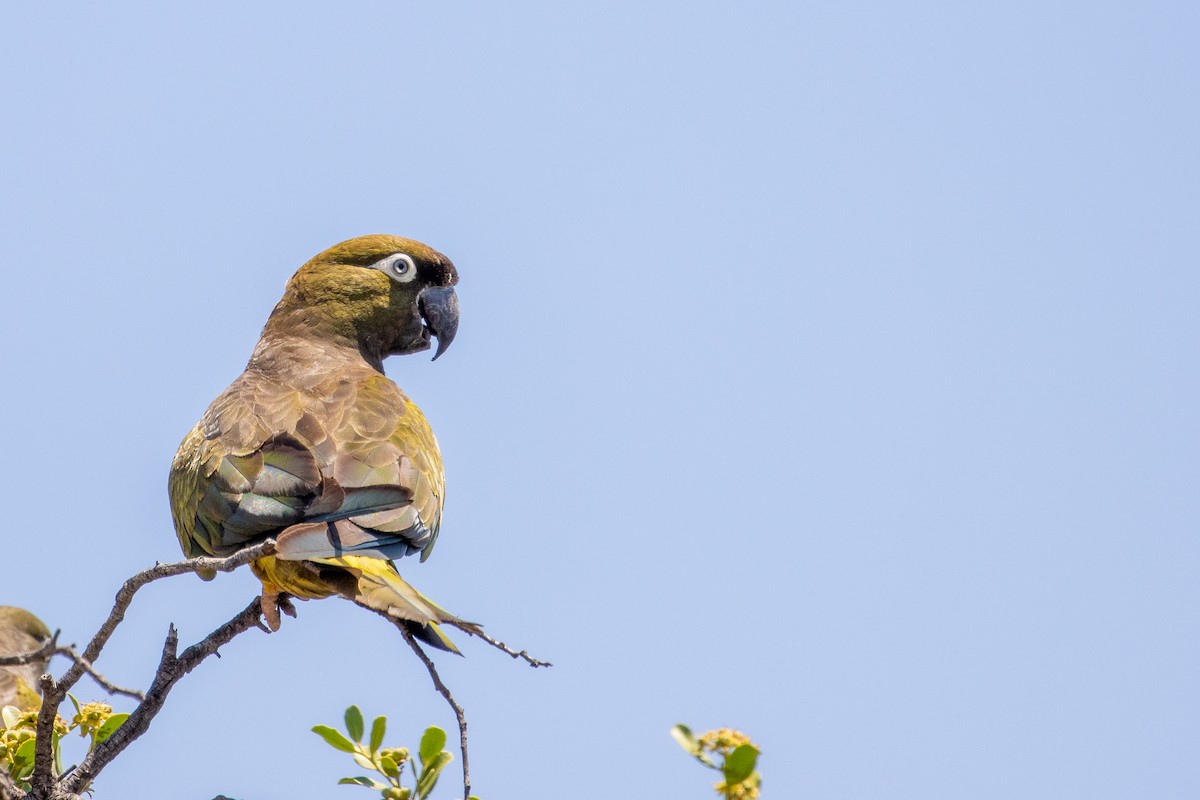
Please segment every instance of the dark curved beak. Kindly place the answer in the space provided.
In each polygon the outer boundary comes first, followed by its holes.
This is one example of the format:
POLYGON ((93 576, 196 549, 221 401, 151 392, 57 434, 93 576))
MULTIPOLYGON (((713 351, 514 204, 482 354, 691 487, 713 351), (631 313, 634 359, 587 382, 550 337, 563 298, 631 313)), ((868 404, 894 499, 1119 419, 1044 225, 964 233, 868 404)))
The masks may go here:
POLYGON ((455 336, 459 321, 459 306, 457 296, 453 288, 447 287, 427 287, 418 294, 418 306, 429 332, 439 340, 432 360, 437 360, 449 347, 455 336))

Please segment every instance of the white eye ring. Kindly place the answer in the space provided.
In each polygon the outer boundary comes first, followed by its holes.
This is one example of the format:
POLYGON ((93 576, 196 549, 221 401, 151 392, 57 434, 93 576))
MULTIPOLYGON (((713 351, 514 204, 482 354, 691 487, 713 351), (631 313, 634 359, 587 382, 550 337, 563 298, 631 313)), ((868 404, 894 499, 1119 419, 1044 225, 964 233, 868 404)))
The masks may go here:
POLYGON ((417 268, 413 259, 405 253, 396 253, 377 262, 374 266, 394 280, 400 283, 407 283, 413 281, 417 275, 417 268))

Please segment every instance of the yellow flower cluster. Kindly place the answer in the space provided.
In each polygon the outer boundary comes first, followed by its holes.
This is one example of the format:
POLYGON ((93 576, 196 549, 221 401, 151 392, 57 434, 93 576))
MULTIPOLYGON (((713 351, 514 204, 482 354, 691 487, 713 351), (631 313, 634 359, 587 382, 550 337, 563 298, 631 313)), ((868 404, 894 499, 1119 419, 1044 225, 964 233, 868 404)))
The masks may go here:
MULTIPOLYGON (((702 752, 712 753, 726 758, 738 747, 745 744, 754 745, 748 736, 734 729, 722 728, 704 733, 696 739, 702 752)), ((759 800, 761 791, 761 779, 757 772, 746 779, 731 786, 723 780, 714 784, 715 791, 726 800, 759 800)))
POLYGON ((18 748, 27 740, 34 738, 34 730, 29 728, 5 728, 0 736, 0 763, 12 762, 18 748))
MULTIPOLYGON (((16 720, 13 725, 8 727, 0 726, 0 764, 11 762, 18 748, 27 741, 35 738, 38 710, 23 712, 16 720)), ((65 735, 68 730, 68 725, 62 717, 56 716, 54 724, 54 731, 60 735, 65 735)))
POLYGON ((737 747, 744 744, 753 744, 749 737, 737 730, 725 728, 706 732, 697 738, 702 751, 715 753, 726 757, 737 747))
POLYGON ((384 758, 389 758, 399 764, 405 761, 409 758, 409 750, 406 748, 385 748, 380 751, 380 756, 384 758))
POLYGON ((752 779, 736 784, 731 787, 727 787, 724 781, 720 781, 713 785, 716 792, 729 800, 759 800, 760 796, 760 787, 757 781, 752 779))
POLYGON ((380 771, 390 778, 397 779, 403 770, 405 764, 409 756, 409 752, 407 748, 384 748, 379 753, 379 757, 380 771))
POLYGON ((100 728, 112 715, 113 711, 112 707, 108 704, 96 702, 91 702, 83 705, 72 719, 72 727, 78 726, 81 737, 89 735, 100 728))

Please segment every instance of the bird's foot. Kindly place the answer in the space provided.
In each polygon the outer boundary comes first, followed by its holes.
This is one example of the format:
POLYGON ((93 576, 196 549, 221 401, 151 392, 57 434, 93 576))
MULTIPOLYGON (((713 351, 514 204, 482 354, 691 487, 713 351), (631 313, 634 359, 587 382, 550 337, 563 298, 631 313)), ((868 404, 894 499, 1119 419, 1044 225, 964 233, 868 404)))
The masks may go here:
POLYGON ((296 611, 289 595, 274 588, 264 585, 264 589, 260 598, 260 605, 264 619, 271 632, 277 632, 281 626, 281 611, 292 618, 296 618, 296 611))
POLYGON ((280 594, 277 599, 277 605, 280 611, 293 619, 297 617, 297 612, 290 595, 284 594, 280 594))

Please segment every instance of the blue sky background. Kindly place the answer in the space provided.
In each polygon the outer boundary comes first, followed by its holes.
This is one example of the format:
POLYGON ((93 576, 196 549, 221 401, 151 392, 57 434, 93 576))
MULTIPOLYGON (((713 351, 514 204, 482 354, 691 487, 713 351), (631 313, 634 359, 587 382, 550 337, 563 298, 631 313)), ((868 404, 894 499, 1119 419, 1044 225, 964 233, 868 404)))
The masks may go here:
MULTIPOLYGON (((0 13, 3 80, 0 224, 7 263, 1 319, 6 502, 4 602, 28 606, 82 645, 128 574, 179 555, 168 515, 165 473, 180 438, 243 365, 287 277, 309 256, 351 235, 383 231, 420 238, 449 255, 461 270, 462 329, 445 359, 392 358, 387 370, 431 418, 448 463, 448 513, 435 557, 401 571, 443 605, 558 666, 536 673, 477 643, 437 662, 470 716, 474 786, 483 798, 709 797, 708 778, 667 736, 672 723, 740 727, 761 743, 768 798, 1193 798, 1200 795, 1200 588, 1200 381, 1196 373, 1200 299, 1200 6, 1190 2, 420 3, 393 3, 9 4, 0 13)), ((182 683, 149 734, 101 777, 97 798, 368 797, 333 782, 357 770, 308 731, 354 703, 391 718, 397 744, 454 719, 391 627, 343 601, 307 602, 278 635, 246 634, 182 683)), ((184 577, 147 588, 99 665, 116 681, 146 685, 169 621, 191 642, 244 606, 257 585, 248 571, 206 582, 184 577)), ((437 794, 456 797, 452 772, 437 794)))

